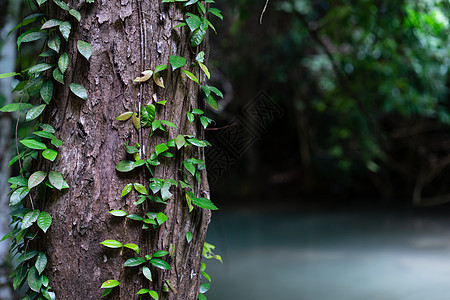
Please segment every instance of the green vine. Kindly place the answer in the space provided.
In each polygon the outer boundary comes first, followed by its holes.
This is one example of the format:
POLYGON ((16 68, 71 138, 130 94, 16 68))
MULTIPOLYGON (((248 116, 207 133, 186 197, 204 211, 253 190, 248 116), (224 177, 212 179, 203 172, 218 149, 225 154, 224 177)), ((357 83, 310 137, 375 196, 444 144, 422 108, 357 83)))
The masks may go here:
MULTIPOLYGON (((65 19, 48 19, 40 8, 47 0, 37 0, 32 10, 38 11, 27 17, 11 31, 28 29, 17 37, 17 45, 19 52, 23 44, 38 41, 43 41, 44 49, 39 55, 36 63, 18 73, 12 73, 0 74, 0 79, 14 76, 22 79, 12 91, 21 94, 18 102, 9 104, 1 108, 2 112, 17 112, 16 135, 16 149, 17 155, 11 159, 9 166, 19 163, 20 175, 7 179, 11 189, 9 194, 12 220, 10 225, 11 231, 3 237, 1 241, 12 238, 10 253, 17 257, 18 266, 12 273, 14 290, 19 290, 27 281, 28 291, 23 299, 57 299, 45 274, 47 258, 45 253, 32 249, 32 244, 37 242, 40 237, 47 232, 53 222, 50 214, 37 208, 44 206, 46 195, 50 190, 62 191, 69 187, 62 174, 48 167, 40 166, 46 170, 41 170, 31 173, 31 166, 36 167, 34 162, 40 154, 44 159, 52 162, 58 157, 58 148, 62 146, 62 141, 57 138, 55 129, 49 124, 40 123, 39 120, 53 98, 54 82, 64 85, 64 73, 69 69, 69 57, 67 53, 60 50, 68 43, 72 28, 72 21, 81 21, 81 14, 76 10, 69 7, 65 2, 58 0, 52 0, 63 12, 65 19), (18 128, 22 113, 25 113, 25 122, 36 122, 32 136, 18 141, 18 128)), ((88 60, 92 53, 92 48, 88 42, 77 41, 78 52, 88 60)), ((69 83, 70 90, 81 99, 87 100, 87 94, 85 89, 82 85, 75 83, 69 83)))
MULTIPOLYGON (((20 175, 9 179, 10 186, 11 230, 1 241, 12 238, 11 253, 17 256, 18 267, 12 272, 14 290, 20 289, 27 281, 28 291, 24 299, 57 299, 44 272, 48 261, 46 254, 32 249, 41 235, 46 233, 52 223, 52 215, 37 208, 44 207, 46 196, 52 190, 62 191, 69 188, 62 174, 45 165, 41 165, 42 170, 31 173, 31 169, 37 167, 35 161, 39 155, 53 163, 63 142, 58 139, 55 129, 50 124, 38 123, 53 98, 54 84, 64 84, 64 75, 69 67, 69 54, 61 51, 69 41, 74 22, 80 22, 81 14, 62 0, 51 0, 63 13, 64 19, 48 19, 40 7, 48 0, 36 0, 34 8, 36 12, 25 18, 14 30, 28 28, 17 39, 18 50, 25 43, 43 41, 44 48, 36 63, 18 73, 0 74, 0 78, 15 76, 22 79, 12 91, 20 93, 20 101, 4 106, 0 112, 17 112, 16 139, 16 155, 8 165, 19 164, 20 175), (32 136, 18 141, 17 130, 21 114, 26 111, 25 122, 36 122, 32 136)), ((171 187, 180 188, 184 193, 189 213, 196 207, 212 210, 218 209, 209 199, 198 194, 200 190, 192 187, 193 183, 200 185, 201 172, 205 170, 205 161, 195 157, 191 157, 183 161, 182 180, 153 177, 155 168, 162 164, 161 158, 171 159, 176 151, 181 151, 185 148, 202 148, 211 145, 205 140, 199 139, 195 133, 180 133, 175 138, 156 145, 147 158, 139 143, 133 145, 123 144, 127 152, 133 159, 120 161, 115 168, 120 172, 129 172, 137 168, 144 168, 149 171, 148 183, 130 182, 122 188, 121 197, 125 197, 134 189, 139 196, 133 205, 144 208, 147 201, 165 204, 172 198, 171 187)), ((185 2, 185 21, 174 26, 172 20, 171 33, 176 28, 187 26, 190 32, 190 43, 193 51, 197 52, 194 64, 187 66, 186 58, 170 54, 168 61, 173 72, 179 72, 178 76, 185 76, 196 83, 210 106, 217 110, 219 105, 214 97, 224 97, 216 87, 202 84, 195 74, 203 73, 209 80, 211 75, 205 63, 205 52, 197 50, 210 27, 216 31, 207 16, 213 15, 222 19, 219 9, 208 7, 215 1, 183 0, 162 0, 176 7, 176 2, 185 2)), ((99 243, 108 248, 131 249, 137 255, 125 261, 124 267, 140 267, 145 278, 152 282, 151 267, 163 270, 172 270, 166 258, 174 256, 174 245, 170 245, 169 249, 143 254, 136 243, 124 243, 110 239, 99 243)), ((125 112, 117 117, 118 122, 130 120, 141 136, 143 130, 149 130, 149 135, 170 130, 178 130, 177 126, 169 121, 156 118, 167 103, 163 100, 145 106, 140 104, 137 112, 125 112)), ((157 230, 169 218, 161 211, 149 211, 142 215, 130 214, 122 210, 111 210, 110 215, 142 223, 142 229, 157 230)), ((145 70, 133 81, 142 85, 152 78, 157 87, 165 88, 164 75, 168 66, 163 64, 151 70, 145 70)), ((193 108, 185 114, 191 125, 198 121, 205 130, 212 121, 199 108, 193 108)), ((90 43, 80 40, 76 44, 79 52, 88 62, 93 52, 90 43)), ((88 99, 86 89, 81 85, 73 82, 69 84, 70 92, 84 100, 88 99)), ((102 297, 108 295, 120 282, 111 278, 102 284, 102 297)), ((203 254, 204 259, 214 258, 221 261, 221 257, 213 253, 214 245, 204 243, 203 254)), ((136 293, 142 295, 147 294, 154 299, 160 299, 156 291, 144 288, 136 293)), ((210 283, 203 283, 199 291, 199 299, 206 299, 204 293, 210 289, 210 283)), ((168 292, 176 290, 167 279, 162 290, 168 292)), ((205 272, 206 266, 202 261, 201 273, 206 280, 211 281, 210 276, 205 272)), ((189 244, 193 237, 192 232, 186 232, 186 239, 189 244)), ((95 1, 86 0, 89 4, 95 1)))

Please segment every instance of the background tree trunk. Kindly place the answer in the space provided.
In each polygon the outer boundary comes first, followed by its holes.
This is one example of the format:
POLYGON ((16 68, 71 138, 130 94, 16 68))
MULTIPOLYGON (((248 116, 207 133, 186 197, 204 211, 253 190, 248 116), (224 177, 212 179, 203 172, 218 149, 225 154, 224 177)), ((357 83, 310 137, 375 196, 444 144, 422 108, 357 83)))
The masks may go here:
MULTIPOLYGON (((189 215, 184 195, 179 188, 172 187, 173 196, 166 207, 149 203, 144 211, 132 204, 138 199, 134 191, 124 198, 120 197, 122 188, 128 183, 139 182, 149 187, 144 173, 119 173, 114 169, 117 163, 128 158, 123 146, 126 141, 133 145, 138 141, 142 146, 144 158, 148 158, 155 145, 173 138, 180 134, 203 134, 199 126, 190 125, 186 119, 186 111, 204 106, 198 96, 198 86, 181 74, 179 69, 173 72, 168 67, 165 79, 166 90, 158 87, 151 81, 140 84, 131 82, 144 70, 153 69, 160 64, 169 64, 169 55, 180 55, 188 59, 186 66, 190 65, 199 49, 192 49, 189 45, 188 28, 175 28, 172 41, 171 26, 178 24, 177 20, 183 20, 183 5, 163 4, 158 0, 126 0, 118 1, 98 0, 90 6, 83 1, 69 1, 69 5, 79 10, 83 16, 80 26, 72 21, 72 32, 68 43, 63 47, 70 57, 69 68, 64 75, 65 86, 58 84, 53 101, 54 108, 46 117, 48 122, 55 127, 58 136, 64 143, 59 152, 59 156, 51 168, 61 173, 70 186, 68 192, 54 192, 43 206, 53 216, 53 224, 41 246, 46 249, 49 260, 48 277, 58 299, 98 299, 101 293, 100 286, 105 280, 112 279, 120 280, 120 287, 113 290, 108 299, 137 299, 136 292, 143 287, 156 290, 162 299, 196 299, 200 282, 200 269, 202 249, 210 216, 209 211, 197 208, 189 215), (152 269, 153 283, 144 278, 139 267, 126 268, 122 266, 126 259, 135 256, 133 251, 125 248, 120 256, 120 250, 103 247, 98 243, 107 239, 114 239, 124 243, 135 243, 140 245, 140 257, 158 250, 168 250, 172 244, 174 249, 174 258, 166 258, 174 271, 152 269), (179 129, 168 130, 168 134, 149 137, 145 131, 137 133, 130 121, 124 122, 115 121, 115 117, 126 111, 138 112, 139 104, 148 104, 156 101, 167 100, 166 106, 156 112, 157 119, 169 120, 177 125, 179 129), (142 230, 140 222, 114 217, 107 213, 113 209, 119 209, 142 215, 149 211, 162 211, 170 218, 158 230, 142 230), (89 99, 86 103, 69 92, 69 82, 81 83, 86 87, 89 99), (77 53, 76 40, 85 40, 93 46, 93 54, 89 62, 77 53), (173 288, 168 292, 162 292, 163 284, 167 280, 173 288), (195 235, 189 245, 186 240, 188 230, 195 235)), ((176 151, 173 158, 165 159, 163 164, 156 168, 155 178, 182 179, 180 172, 183 160, 193 156, 204 155, 196 149, 176 151)), ((209 190, 205 172, 200 183, 194 190, 197 195, 209 190)), ((62 18, 61 11, 53 5, 49 11, 55 11, 52 17, 62 18)))
MULTIPOLYGON (((9 232, 9 224, 11 220, 9 213, 9 200, 8 193, 10 190, 9 185, 6 181, 10 174, 10 170, 8 163, 10 158, 11 130, 12 119, 10 113, 0 113, 0 150, 2 154, 0 157, 0 238, 9 232)), ((16 1, 0 0, 0 10, 3 14, 0 18, 0 73, 14 72, 15 68, 16 54, 15 34, 8 36, 8 32, 13 28, 17 22, 18 11, 21 1, 16 1)), ((9 300, 13 299, 13 293, 12 288, 8 279, 8 274, 7 261, 11 258, 8 258, 8 250, 10 246, 10 240, 0 243, 0 299, 5 300, 9 300)), ((11 102, 12 98, 11 92, 12 78, 5 78, 0 81, 0 97, 4 98, 4 101, 0 101, 1 106, 5 105, 11 102)))

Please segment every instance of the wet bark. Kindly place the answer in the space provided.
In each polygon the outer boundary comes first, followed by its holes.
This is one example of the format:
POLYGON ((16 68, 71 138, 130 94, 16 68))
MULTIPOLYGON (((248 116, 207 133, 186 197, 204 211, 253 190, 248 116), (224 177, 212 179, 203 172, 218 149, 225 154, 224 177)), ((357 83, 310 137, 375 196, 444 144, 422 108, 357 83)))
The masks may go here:
MULTIPOLYGON (((132 203, 139 199, 134 191, 124 198, 119 197, 123 188, 127 183, 139 182, 148 187, 148 176, 142 170, 119 174, 114 168, 119 161, 130 159, 122 145, 127 141, 133 145, 138 142, 142 145, 143 159, 148 158, 155 145, 169 140, 180 134, 194 134, 201 138, 203 133, 199 126, 190 124, 186 118, 186 111, 204 106, 198 95, 198 86, 177 70, 172 72, 169 66, 164 76, 166 88, 162 89, 150 81, 140 84, 131 82, 144 70, 153 69, 160 64, 169 64, 169 55, 178 55, 187 58, 187 69, 200 49, 192 49, 189 45, 188 28, 171 29, 183 19, 183 5, 164 4, 157 0, 150 1, 126 0, 119 1, 97 0, 92 6, 82 1, 69 1, 69 5, 79 10, 83 17, 80 25, 72 21, 72 34, 63 49, 70 55, 70 65, 64 76, 66 85, 58 85, 54 94, 53 109, 46 117, 64 143, 55 162, 50 166, 41 166, 60 172, 71 187, 67 192, 50 194, 43 206, 53 217, 53 225, 39 247, 45 248, 49 259, 48 277, 58 299, 99 299, 103 282, 109 279, 119 280, 120 284, 106 299, 138 299, 136 292, 142 288, 156 289, 161 299, 196 299, 200 282, 200 269, 202 250, 210 215, 209 211, 197 208, 190 214, 184 196, 179 187, 170 189, 173 195, 166 206, 148 203, 144 210, 132 203), (159 250, 169 251, 172 244, 174 255, 166 259, 174 270, 168 271, 152 268, 153 283, 144 278, 140 267, 124 268, 123 263, 129 258, 137 255, 129 249, 120 250, 107 248, 98 244, 105 239, 114 239, 124 243, 139 244, 141 257, 159 250), (167 99, 166 107, 157 110, 156 119, 172 121, 179 129, 169 129, 167 133, 150 137, 146 130, 136 131, 130 121, 120 122, 114 118, 126 111, 138 112, 141 103, 145 105, 167 99), (158 229, 143 230, 140 222, 114 217, 107 212, 114 208, 141 215, 151 211, 163 211, 170 219, 158 229), (85 40, 93 46, 93 54, 89 62, 77 53, 76 40, 85 40), (68 86, 70 82, 81 83, 87 90, 89 99, 85 102, 72 94, 68 86), (194 236, 189 245, 185 237, 189 230, 194 236), (164 282, 169 282, 172 288, 167 292, 163 292, 164 282)), ((173 152, 175 157, 165 159, 156 169, 155 178, 181 179, 182 161, 190 157, 203 157, 203 153, 195 148, 173 152)), ((201 196, 209 190, 205 173, 199 185, 195 184, 195 194, 201 196)), ((51 6, 52 17, 62 17, 61 10, 51 6)), ((200 78, 199 69, 190 70, 200 78)))

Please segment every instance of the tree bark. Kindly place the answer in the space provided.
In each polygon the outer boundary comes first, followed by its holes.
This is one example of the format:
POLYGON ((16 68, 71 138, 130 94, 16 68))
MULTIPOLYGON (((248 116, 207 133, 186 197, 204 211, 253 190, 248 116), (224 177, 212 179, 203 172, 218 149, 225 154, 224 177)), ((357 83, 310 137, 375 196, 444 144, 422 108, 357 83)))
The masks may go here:
MULTIPOLYGON (((144 172, 120 173, 115 170, 116 163, 128 158, 123 145, 127 140, 131 145, 140 142, 143 159, 148 158, 154 146, 182 134, 195 134, 200 138, 204 134, 199 126, 190 124, 186 118, 186 111, 204 106, 198 94, 198 85, 180 74, 180 70, 170 71, 169 55, 177 55, 186 57, 188 69, 200 49, 191 49, 187 27, 171 30, 183 17, 183 5, 165 4, 158 0, 126 0, 118 1, 98 0, 93 4, 72 0, 68 4, 80 11, 83 17, 79 25, 71 19, 72 31, 69 41, 64 47, 70 58, 69 68, 64 75, 65 86, 57 84, 52 109, 45 117, 55 128, 58 136, 64 143, 55 162, 50 166, 43 163, 41 167, 61 172, 71 188, 66 192, 53 192, 42 206, 53 216, 53 224, 40 246, 45 249, 49 260, 47 275, 58 299, 99 299, 103 282, 109 279, 119 280, 120 284, 106 299, 138 299, 135 293, 143 287, 157 291, 161 299, 196 299, 200 283, 200 269, 203 245, 210 216, 209 211, 197 207, 189 214, 184 194, 179 187, 170 189, 173 195, 166 206, 147 203, 145 211, 132 203, 139 199, 134 191, 121 199, 121 191, 126 184, 138 182, 148 187, 148 176, 144 172), (141 257, 159 250, 174 250, 174 255, 166 258, 173 270, 167 271, 152 268, 153 283, 144 278, 140 267, 122 267, 127 258, 137 256, 129 249, 120 250, 107 248, 98 244, 107 239, 114 239, 124 243, 139 244, 141 257), (179 129, 171 129, 165 134, 151 136, 144 130, 136 131, 130 121, 120 122, 114 118, 126 111, 138 112, 140 106, 155 102, 167 99, 167 105, 156 112, 157 119, 168 120, 177 125, 179 129), (107 211, 118 209, 142 215, 150 211, 163 211, 170 219, 158 229, 143 230, 140 222, 112 216, 107 211), (132 82, 143 70, 155 68, 159 64, 169 65, 164 77, 166 88, 160 88, 151 81, 139 84, 132 82), (76 40, 85 40, 93 46, 93 54, 89 62, 77 53, 76 40), (69 82, 81 83, 87 90, 89 101, 84 101, 70 93, 69 82), (186 235, 188 231, 193 233, 193 240, 187 244, 186 235), (163 292, 163 284, 169 282, 171 287, 168 292, 163 292)), ((203 157, 203 153, 196 148, 173 152, 175 157, 164 159, 162 165, 157 167, 154 177, 180 179, 183 160, 195 156, 203 157)), ((195 185, 194 194, 199 196, 210 189, 204 172, 200 183, 195 185)), ((49 7, 52 17, 69 19, 67 15, 53 5, 49 7)), ((190 70, 198 75, 200 70, 190 70)))

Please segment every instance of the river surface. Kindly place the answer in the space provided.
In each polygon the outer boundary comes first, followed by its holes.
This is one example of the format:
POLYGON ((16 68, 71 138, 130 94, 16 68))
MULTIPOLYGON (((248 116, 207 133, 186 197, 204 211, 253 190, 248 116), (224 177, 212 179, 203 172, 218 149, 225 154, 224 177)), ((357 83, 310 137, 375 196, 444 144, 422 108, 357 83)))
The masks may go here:
POLYGON ((240 211, 238 212, 221 212, 214 215, 208 234, 207 241, 216 245, 218 254, 222 255, 224 262, 207 261, 207 271, 212 277, 211 289, 205 294, 209 300, 279 300, 450 300, 450 217, 432 215, 377 212, 334 212, 320 213, 262 212, 240 211))

